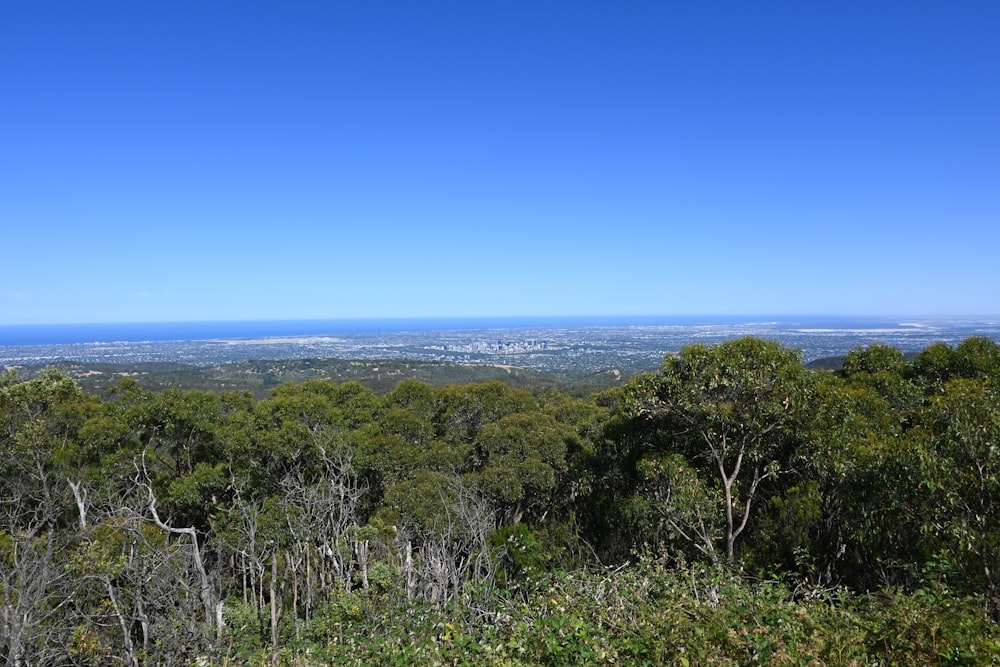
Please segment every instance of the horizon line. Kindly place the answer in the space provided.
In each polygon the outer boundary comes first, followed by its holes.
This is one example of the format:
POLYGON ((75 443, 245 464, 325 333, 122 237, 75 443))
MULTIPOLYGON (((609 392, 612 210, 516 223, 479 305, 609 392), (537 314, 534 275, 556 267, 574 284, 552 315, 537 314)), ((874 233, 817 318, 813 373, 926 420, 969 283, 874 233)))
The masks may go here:
POLYGON ((792 319, 838 318, 849 319, 905 319, 959 321, 990 320, 1000 319, 1000 313, 987 314, 871 313, 691 313, 669 314, 601 314, 547 315, 428 315, 384 316, 253 318, 210 319, 60 321, 0 323, 0 328, 61 326, 182 325, 296 323, 351 322, 415 322, 452 321, 479 322, 505 320, 522 321, 541 321, 620 320, 721 319, 729 320, 746 318, 787 320, 792 319))

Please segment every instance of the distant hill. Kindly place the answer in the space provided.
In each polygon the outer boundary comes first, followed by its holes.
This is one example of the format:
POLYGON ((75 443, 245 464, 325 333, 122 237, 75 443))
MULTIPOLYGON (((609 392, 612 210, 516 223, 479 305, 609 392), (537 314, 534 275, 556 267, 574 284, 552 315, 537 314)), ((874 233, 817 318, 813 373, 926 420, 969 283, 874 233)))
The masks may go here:
POLYGON ((812 370, 823 370, 836 371, 842 369, 845 358, 844 354, 816 359, 807 363, 806 367, 812 370))
MULTIPOLYGON (((622 384, 631 376, 616 370, 588 374, 575 374, 539 371, 507 365, 465 365, 437 362, 393 360, 289 359, 238 362, 202 367, 173 363, 106 364, 63 362, 52 365, 75 379, 87 393, 103 396, 110 387, 126 377, 132 378, 141 386, 152 391, 160 391, 170 388, 185 390, 195 389, 220 392, 249 391, 259 398, 265 397, 271 389, 283 383, 320 379, 338 382, 357 381, 380 395, 388 392, 404 379, 414 379, 437 386, 494 380, 498 380, 519 388, 540 391, 551 388, 574 394, 583 395, 622 384)), ((13 367, 21 378, 31 379, 41 367, 13 367)))

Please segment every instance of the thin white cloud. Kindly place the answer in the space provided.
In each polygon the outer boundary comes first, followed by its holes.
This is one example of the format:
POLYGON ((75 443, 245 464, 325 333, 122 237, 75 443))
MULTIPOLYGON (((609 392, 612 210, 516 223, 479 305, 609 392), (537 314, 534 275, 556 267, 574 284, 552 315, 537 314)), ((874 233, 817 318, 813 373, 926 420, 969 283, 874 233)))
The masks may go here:
POLYGON ((6 299, 18 301, 25 301, 30 299, 32 297, 28 294, 23 292, 15 291, 8 291, 3 293, 3 297, 6 299))

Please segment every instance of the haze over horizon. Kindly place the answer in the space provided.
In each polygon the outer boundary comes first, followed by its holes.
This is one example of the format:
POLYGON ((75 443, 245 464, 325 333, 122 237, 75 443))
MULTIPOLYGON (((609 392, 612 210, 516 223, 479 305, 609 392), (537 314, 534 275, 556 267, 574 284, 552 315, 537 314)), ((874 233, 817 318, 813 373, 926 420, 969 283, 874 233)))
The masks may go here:
POLYGON ((997 251, 1000 240, 1000 5, 993 3, 679 3, 639 2, 623 7, 594 2, 502 3, 303 2, 280 6, 232 1, 180 7, 171 3, 8 3, 0 8, 0 74, 5 82, 0 163, 0 325, 75 323, 406 318, 808 314, 962 318, 1000 315, 997 251))

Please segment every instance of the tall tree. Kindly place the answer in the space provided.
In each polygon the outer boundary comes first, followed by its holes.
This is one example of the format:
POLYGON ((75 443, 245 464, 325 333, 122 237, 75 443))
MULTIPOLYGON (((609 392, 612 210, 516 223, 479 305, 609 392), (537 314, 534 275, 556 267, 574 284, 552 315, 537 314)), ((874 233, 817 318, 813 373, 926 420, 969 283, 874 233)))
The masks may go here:
POLYGON ((73 518, 70 481, 59 464, 62 453, 73 446, 90 405, 90 400, 72 379, 55 369, 44 369, 36 379, 21 382, 14 376, 0 377, 0 655, 11 665, 54 664, 69 642, 69 629, 62 608, 71 582, 61 563, 78 523, 73 518))
POLYGON ((713 561, 721 554, 728 562, 736 559, 736 541, 747 528, 762 484, 785 471, 797 436, 797 416, 807 406, 809 381, 799 353, 773 341, 747 337, 714 345, 694 344, 666 357, 661 372, 639 378, 631 387, 631 414, 650 423, 648 447, 653 452, 683 455, 683 460, 671 456, 669 463, 677 468, 660 480, 667 484, 666 494, 673 500, 664 507, 664 519, 676 529, 696 541, 713 561), (720 496, 720 517, 704 518, 691 508, 683 508, 674 503, 679 492, 705 486, 713 478, 720 496), (711 528, 717 518, 723 535, 717 537, 711 528), (696 478, 687 473, 696 469, 696 478))
POLYGON ((926 487, 933 495, 927 518, 931 538, 945 546, 947 558, 968 573, 966 578, 972 589, 985 591, 995 605, 1000 605, 1000 582, 997 577, 1000 566, 1000 390, 980 381, 962 378, 947 383, 943 394, 933 399, 922 415, 922 428, 915 434, 929 440, 933 456, 926 459, 926 487))
POLYGON ((575 436, 573 430, 547 414, 535 412, 509 415, 484 427, 472 451, 475 471, 469 476, 485 489, 488 495, 510 523, 519 523, 526 514, 535 522, 542 521, 551 506, 567 470, 567 445, 575 436))

